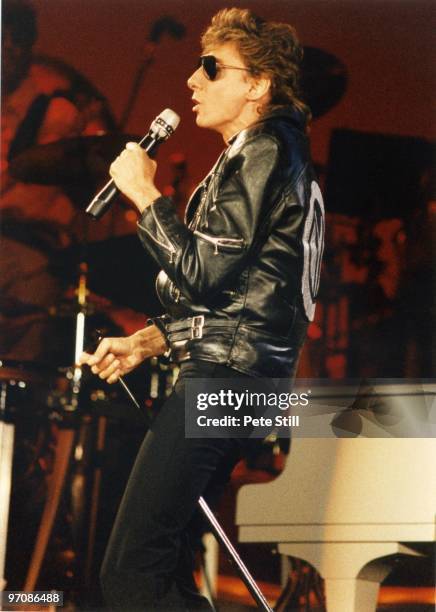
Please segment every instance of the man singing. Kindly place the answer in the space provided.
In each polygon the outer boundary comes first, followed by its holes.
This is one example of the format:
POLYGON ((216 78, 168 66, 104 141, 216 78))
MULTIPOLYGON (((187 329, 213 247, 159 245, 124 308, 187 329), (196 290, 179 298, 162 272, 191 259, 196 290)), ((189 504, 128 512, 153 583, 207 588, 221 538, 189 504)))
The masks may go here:
POLYGON ((308 322, 313 318, 323 246, 324 218, 322 198, 311 164, 306 128, 310 112, 299 97, 298 80, 302 51, 292 26, 264 21, 249 11, 235 8, 218 11, 202 38, 202 54, 197 69, 188 80, 198 127, 216 130, 227 144, 212 170, 194 193, 187 208, 186 224, 181 223, 171 200, 161 195, 154 183, 156 165, 138 145, 131 142, 111 166, 111 177, 139 211, 138 232, 143 245, 159 263, 158 294, 168 314, 127 338, 105 338, 93 355, 85 353, 81 361, 111 384, 149 357, 159 355, 171 348, 173 359, 180 364, 180 375, 172 394, 155 419, 139 453, 119 509, 102 570, 103 591, 111 608, 127 610, 210 609, 208 602, 198 594, 193 579, 188 536, 200 495, 206 497, 226 480, 244 451, 244 440, 228 438, 197 439, 185 437, 184 390, 186 378, 294 377, 308 322))

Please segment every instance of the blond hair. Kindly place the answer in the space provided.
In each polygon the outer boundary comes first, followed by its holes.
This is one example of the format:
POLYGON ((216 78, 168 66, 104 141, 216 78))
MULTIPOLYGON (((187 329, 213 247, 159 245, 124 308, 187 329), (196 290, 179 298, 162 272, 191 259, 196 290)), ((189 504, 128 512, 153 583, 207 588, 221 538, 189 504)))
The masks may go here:
POLYGON ((253 76, 257 77, 263 75, 271 80, 271 100, 266 110, 282 106, 290 105, 303 112, 308 123, 311 116, 310 109, 301 98, 299 82, 301 61, 303 56, 303 50, 299 43, 295 29, 291 25, 284 23, 268 22, 258 17, 249 9, 230 8, 220 10, 212 19, 211 23, 204 33, 201 40, 203 49, 230 42, 234 42, 245 64, 253 76))

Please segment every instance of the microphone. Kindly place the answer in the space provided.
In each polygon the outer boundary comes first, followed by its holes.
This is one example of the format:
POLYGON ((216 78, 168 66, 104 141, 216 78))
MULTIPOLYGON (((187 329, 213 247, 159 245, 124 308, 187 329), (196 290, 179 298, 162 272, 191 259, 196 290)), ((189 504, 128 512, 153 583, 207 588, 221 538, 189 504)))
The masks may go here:
MULTIPOLYGON (((148 132, 138 144, 152 157, 160 144, 168 139, 173 133, 177 127, 180 121, 179 115, 170 109, 164 109, 154 120, 151 124, 148 132)), ((120 195, 120 191, 116 186, 112 178, 93 199, 86 209, 86 213, 94 220, 98 220, 107 212, 114 201, 120 195)))

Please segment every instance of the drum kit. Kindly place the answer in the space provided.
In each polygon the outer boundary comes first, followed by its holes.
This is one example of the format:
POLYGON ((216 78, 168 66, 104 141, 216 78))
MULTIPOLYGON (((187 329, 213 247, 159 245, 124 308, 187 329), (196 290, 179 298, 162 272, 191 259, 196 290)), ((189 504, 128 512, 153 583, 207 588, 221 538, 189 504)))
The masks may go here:
MULTIPOLYGON (((0 591, 4 588, 6 560, 12 569, 8 573, 8 587, 31 591, 41 584, 41 574, 49 546, 56 534, 56 520, 69 525, 70 540, 59 545, 65 576, 73 580, 76 588, 90 588, 95 577, 98 524, 103 513, 113 518, 116 508, 108 512, 109 500, 104 497, 105 448, 111 445, 108 433, 115 422, 118 435, 121 423, 129 423, 142 434, 146 427, 140 416, 127 401, 121 388, 114 390, 77 366, 78 357, 90 339, 84 336, 92 328, 95 342, 98 336, 118 334, 133 322, 146 321, 139 311, 157 314, 159 306, 154 295, 154 279, 158 270, 142 249, 134 234, 108 238, 98 242, 87 242, 87 224, 84 220, 81 241, 58 254, 61 264, 57 266, 62 277, 77 278, 76 286, 68 291, 61 302, 35 315, 55 321, 60 331, 59 343, 68 346, 60 365, 48 367, 33 363, 0 360, 0 591), (32 505, 38 511, 32 541, 27 540, 19 560, 16 554, 26 533, 27 515, 19 510, 32 505)), ((106 179, 108 166, 128 141, 138 140, 135 136, 112 133, 96 136, 83 136, 32 147, 14 158, 9 167, 9 174, 19 182, 61 186, 81 214, 89 195, 106 179)), ((347 78, 345 68, 335 57, 310 47, 306 50, 304 88, 314 117, 319 117, 335 104, 345 91, 347 78)), ((156 410, 170 392, 178 373, 177 366, 155 358, 132 379, 138 395, 145 398, 145 408, 156 410)), ((119 495, 111 502, 115 506, 120 497, 130 466, 127 460, 123 475, 119 476, 108 467, 109 477, 117 480, 119 495)))
MULTIPOLYGON (((138 311, 156 312, 158 307, 152 296, 156 269, 132 234, 87 244, 84 240, 59 252, 55 266, 63 281, 76 277, 77 281, 64 294, 60 302, 44 310, 40 307, 31 315, 49 323, 48 328, 57 333, 56 344, 62 348, 55 357, 61 361, 51 366, 2 359, 0 365, 0 591, 4 588, 6 571, 9 587, 33 591, 38 584, 49 547, 56 539, 56 524, 60 521, 69 523, 69 541, 61 543, 59 554, 70 559, 65 572, 76 573, 78 567, 82 568, 75 582, 89 588, 94 575, 97 528, 101 502, 106 506, 119 500, 101 499, 104 448, 112 443, 106 436, 115 422, 145 432, 144 423, 127 402, 119 388, 115 390, 77 365, 80 353, 101 335, 118 335, 130 327, 144 325, 146 317, 138 311), (32 516, 38 507, 38 521, 19 555, 17 551, 28 521, 24 505, 32 516), (132 277, 138 284, 138 291, 127 286, 132 277), (125 270, 130 270, 129 279, 117 283, 117 277, 125 277, 125 270), (34 499, 35 483, 40 492, 37 504, 34 499), (103 296, 107 287, 110 297, 103 296)), ((100 136, 85 136, 32 147, 13 159, 9 167, 10 176, 21 182, 63 186, 68 193, 68 185, 82 185, 81 198, 106 177, 108 165, 128 141, 137 138, 123 134, 107 134, 100 136)), ((146 398, 144 409, 154 411, 170 392, 178 369, 161 359, 153 359, 133 379, 133 383, 142 397, 146 398)), ((125 481, 130 466, 126 464, 125 473, 118 478, 125 481)), ((72 201, 78 206, 79 196, 72 201)))

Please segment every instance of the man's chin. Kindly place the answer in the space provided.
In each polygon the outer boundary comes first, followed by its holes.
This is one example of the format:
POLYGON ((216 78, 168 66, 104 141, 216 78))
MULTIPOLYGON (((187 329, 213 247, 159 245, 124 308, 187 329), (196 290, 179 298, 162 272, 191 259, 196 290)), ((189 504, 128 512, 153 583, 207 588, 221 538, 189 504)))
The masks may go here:
POLYGON ((207 128, 208 126, 207 120, 200 114, 202 113, 197 113, 195 120, 198 127, 207 128))

